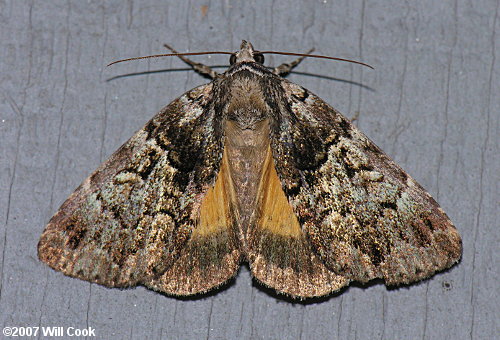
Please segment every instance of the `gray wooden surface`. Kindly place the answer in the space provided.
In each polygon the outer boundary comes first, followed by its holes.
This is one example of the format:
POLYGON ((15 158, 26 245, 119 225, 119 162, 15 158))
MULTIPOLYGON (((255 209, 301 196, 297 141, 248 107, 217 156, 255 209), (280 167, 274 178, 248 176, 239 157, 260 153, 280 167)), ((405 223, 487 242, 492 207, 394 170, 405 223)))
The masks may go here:
MULTIPOLYGON (((499 336, 499 204, 500 29, 499 0, 453 1, 266 1, 14 1, 0 0, 0 327, 19 326, 94 328, 98 339, 494 339, 499 336), (63 276, 37 260, 36 243, 47 221, 79 183, 162 107, 191 87, 207 82, 175 58, 127 63, 107 68, 103 65, 116 59, 165 52, 161 45, 166 41, 181 51, 236 50, 242 38, 250 40, 258 49, 303 52, 314 46, 318 53, 361 60, 375 66, 375 71, 349 64, 312 59, 304 61, 288 79, 306 87, 350 117, 359 112, 358 126, 411 174, 434 196, 458 227, 464 241, 463 259, 459 265, 420 284, 398 289, 387 289, 383 284, 357 285, 331 297, 296 304, 254 284, 245 265, 232 284, 221 291, 194 299, 174 299, 140 287, 125 290, 111 289, 63 276)), ((211 65, 227 65, 226 55, 195 59, 211 65)), ((268 57, 268 64, 277 64, 291 57, 268 57)))

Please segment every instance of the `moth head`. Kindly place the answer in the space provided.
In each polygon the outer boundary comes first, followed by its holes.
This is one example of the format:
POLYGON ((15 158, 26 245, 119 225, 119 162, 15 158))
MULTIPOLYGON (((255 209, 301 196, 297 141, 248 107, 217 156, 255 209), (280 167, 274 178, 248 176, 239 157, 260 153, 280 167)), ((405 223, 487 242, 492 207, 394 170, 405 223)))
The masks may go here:
POLYGON ((236 63, 245 62, 256 62, 260 64, 264 64, 264 58, 263 54, 259 52, 254 50, 252 44, 244 40, 243 40, 240 46, 240 50, 231 55, 230 60, 230 64, 232 65, 236 63))

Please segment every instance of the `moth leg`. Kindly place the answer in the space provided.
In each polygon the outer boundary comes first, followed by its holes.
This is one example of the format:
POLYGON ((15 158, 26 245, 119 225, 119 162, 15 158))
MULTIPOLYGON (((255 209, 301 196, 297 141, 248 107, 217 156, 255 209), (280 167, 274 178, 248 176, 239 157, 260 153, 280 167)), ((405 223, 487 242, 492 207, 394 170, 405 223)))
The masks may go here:
MULTIPOLYGON (((273 69, 273 73, 280 76, 284 76, 291 72, 291 70, 299 64, 305 57, 306 56, 303 56, 298 58, 290 63, 284 63, 278 66, 273 69)), ((314 48, 313 48, 306 53, 309 54, 314 51, 314 48)))
MULTIPOLYGON (((210 68, 210 67, 200 63, 197 63, 183 56, 178 56, 180 59, 193 68, 193 70, 204 76, 206 76, 212 79, 215 79, 219 74, 210 68)), ((164 47, 165 47, 174 53, 180 53, 168 45, 164 43, 164 47)))

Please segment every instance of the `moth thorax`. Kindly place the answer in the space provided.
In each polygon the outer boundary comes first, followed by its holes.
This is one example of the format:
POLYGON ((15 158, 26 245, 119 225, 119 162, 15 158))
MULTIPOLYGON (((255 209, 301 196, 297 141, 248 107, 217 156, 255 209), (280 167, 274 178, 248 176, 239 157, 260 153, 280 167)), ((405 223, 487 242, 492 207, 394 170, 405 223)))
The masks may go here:
POLYGON ((255 129, 259 122, 260 122, 267 118, 267 114, 270 110, 264 99, 261 85, 255 77, 249 76, 238 76, 231 82, 229 102, 227 108, 227 115, 228 119, 233 121, 242 129, 255 129))

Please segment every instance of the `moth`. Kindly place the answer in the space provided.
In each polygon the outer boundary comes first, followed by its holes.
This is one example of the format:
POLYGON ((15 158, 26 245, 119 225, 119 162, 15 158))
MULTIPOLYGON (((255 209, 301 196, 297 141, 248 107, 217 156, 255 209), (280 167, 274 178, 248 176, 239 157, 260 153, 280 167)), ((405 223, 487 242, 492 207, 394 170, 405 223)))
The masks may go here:
POLYGON ((298 64, 303 58, 270 70, 263 66, 263 56, 244 40, 239 51, 230 56, 230 66, 224 74, 218 74, 208 67, 181 57, 197 71, 213 78, 212 82, 192 89, 166 106, 80 185, 50 220, 39 241, 38 257, 51 267, 67 275, 110 287, 128 287, 140 285, 171 295, 181 296, 207 292, 234 277, 242 261, 248 262, 253 276, 261 283, 289 296, 304 298, 324 295, 337 291, 352 281, 366 282, 378 278, 388 285, 409 284, 426 278, 455 264, 461 257, 461 238, 446 214, 425 190, 339 112, 309 91, 280 77, 298 64))

